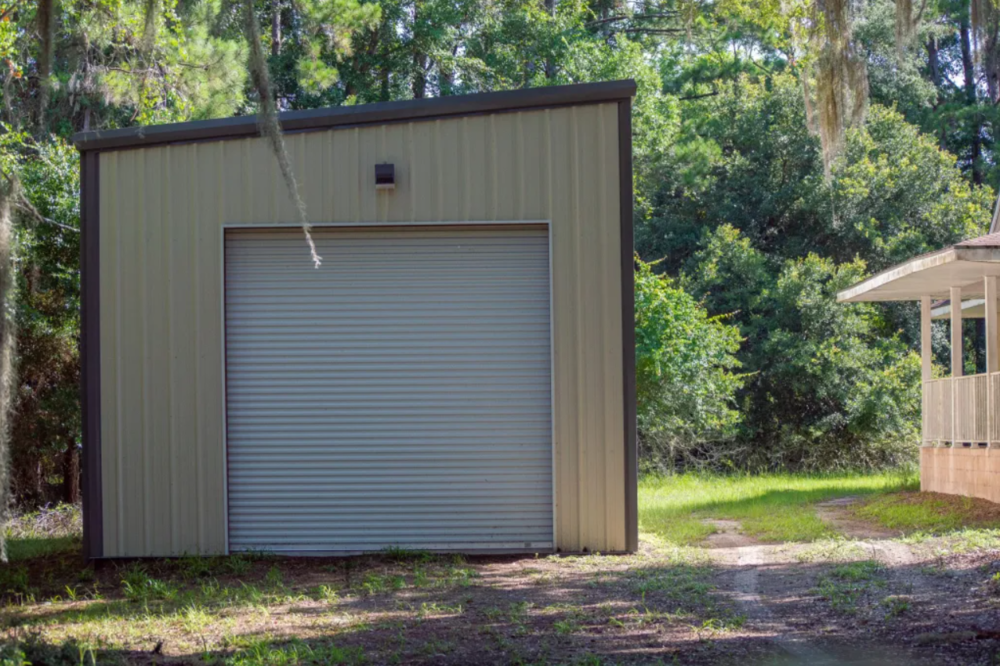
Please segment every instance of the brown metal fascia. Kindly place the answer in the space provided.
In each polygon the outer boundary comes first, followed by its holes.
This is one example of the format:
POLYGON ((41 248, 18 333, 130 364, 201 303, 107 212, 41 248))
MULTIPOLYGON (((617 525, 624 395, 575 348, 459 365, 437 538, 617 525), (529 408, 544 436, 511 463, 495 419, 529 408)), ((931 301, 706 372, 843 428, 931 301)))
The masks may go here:
MULTIPOLYGON (((307 110, 282 113, 279 118, 284 132, 294 132, 418 120, 425 120, 500 112, 619 101, 631 98, 637 88, 633 80, 534 88, 499 92, 307 110)), ((202 141, 247 138, 260 135, 256 116, 243 116, 203 121, 79 133, 72 138, 80 151, 120 149, 202 141)))

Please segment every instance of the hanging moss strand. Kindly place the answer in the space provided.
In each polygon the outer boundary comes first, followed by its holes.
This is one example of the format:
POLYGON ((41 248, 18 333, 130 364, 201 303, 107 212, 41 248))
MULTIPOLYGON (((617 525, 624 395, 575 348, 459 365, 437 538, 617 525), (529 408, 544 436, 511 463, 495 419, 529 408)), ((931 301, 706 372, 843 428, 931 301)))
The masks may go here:
POLYGON ((322 259, 318 254, 312 237, 305 204, 300 195, 283 138, 278 116, 277 107, 273 95, 268 66, 261 39, 259 25, 254 9, 254 3, 248 0, 244 5, 245 32, 249 45, 249 71, 254 89, 259 99, 258 124, 261 134, 267 138, 277 162, 290 197, 294 204, 310 251, 311 258, 316 268, 321 265, 322 259))

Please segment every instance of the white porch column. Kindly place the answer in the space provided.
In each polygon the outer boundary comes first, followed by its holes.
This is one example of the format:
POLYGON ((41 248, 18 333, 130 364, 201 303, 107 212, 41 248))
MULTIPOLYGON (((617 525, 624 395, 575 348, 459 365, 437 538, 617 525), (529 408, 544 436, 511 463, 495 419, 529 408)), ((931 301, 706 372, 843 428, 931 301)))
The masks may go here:
POLYGON ((952 431, 951 442, 953 447, 958 445, 958 427, 959 417, 957 399, 957 392, 955 379, 963 375, 963 347, 962 324, 962 291, 960 287, 950 287, 951 335, 951 408, 952 431))
POLYGON ((1000 367, 1000 362, 998 342, 997 299, 997 276, 985 276, 984 280, 985 318, 985 337, 987 384, 987 434, 988 446, 992 446, 996 427, 995 420, 997 416, 994 412, 995 399, 992 373, 996 373, 1000 367))
POLYGON ((952 377, 959 377, 963 375, 963 349, 962 326, 962 314, 961 287, 950 287, 951 340, 951 373, 952 377))
POLYGON ((985 326, 986 372, 991 373, 997 372, 1000 367, 1000 359, 998 359, 997 314, 997 276, 985 276, 984 281, 985 313, 985 326))
POLYGON ((921 315, 920 319, 921 333, 922 393, 922 410, 921 414, 922 428, 921 444, 925 446, 930 445, 927 430, 927 425, 931 416, 932 407, 929 402, 927 382, 932 379, 932 346, 931 342, 932 324, 932 300, 930 296, 922 296, 921 301, 921 315))
POLYGON ((932 347, 931 342, 932 334, 932 300, 930 296, 923 296, 921 299, 921 345, 922 379, 925 382, 931 380, 932 376, 932 347))

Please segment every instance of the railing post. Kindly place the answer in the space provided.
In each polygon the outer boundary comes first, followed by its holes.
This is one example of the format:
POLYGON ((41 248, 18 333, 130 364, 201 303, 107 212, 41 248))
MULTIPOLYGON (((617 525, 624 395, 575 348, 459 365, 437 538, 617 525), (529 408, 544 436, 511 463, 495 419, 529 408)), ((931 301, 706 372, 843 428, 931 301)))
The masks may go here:
POLYGON ((957 435, 959 431, 958 424, 957 393, 955 379, 963 375, 963 347, 962 324, 962 287, 950 287, 951 340, 951 372, 952 432, 951 442, 953 447, 957 446, 958 439, 957 435))
POLYGON ((922 296, 921 301, 921 352, 922 374, 922 442, 926 445, 929 441, 927 427, 932 417, 928 383, 932 377, 932 369, 931 360, 932 356, 931 339, 932 325, 931 296, 922 296))

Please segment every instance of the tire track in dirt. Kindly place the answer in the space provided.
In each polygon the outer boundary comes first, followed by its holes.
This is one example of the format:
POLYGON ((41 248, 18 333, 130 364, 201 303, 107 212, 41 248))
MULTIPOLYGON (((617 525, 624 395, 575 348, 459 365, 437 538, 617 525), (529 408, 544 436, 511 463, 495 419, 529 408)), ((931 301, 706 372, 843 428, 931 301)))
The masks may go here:
MULTIPOLYGON (((818 645, 794 626, 790 626, 780 613, 772 610, 774 602, 768 598, 766 572, 769 565, 787 563, 788 553, 782 551, 780 546, 760 544, 742 533, 738 521, 707 521, 719 532, 705 542, 714 561, 734 568, 733 597, 746 615, 749 622, 767 635, 768 639, 789 658, 775 663, 826 666, 853 664, 905 664, 913 662, 890 652, 874 655, 867 649, 858 650, 856 646, 839 646, 833 653, 818 645)), ((872 558, 891 569, 902 568, 911 569, 920 561, 906 544, 889 540, 889 534, 850 518, 840 501, 834 506, 817 508, 821 518, 835 526, 839 531, 859 539, 858 543, 872 552, 872 558)))
POLYGON ((780 619, 772 613, 760 591, 760 569, 766 562, 766 547, 759 545, 736 547, 736 564, 738 568, 735 578, 735 598, 746 613, 748 618, 758 624, 769 625, 771 633, 770 640, 789 655, 805 664, 821 666, 839 664, 843 662, 818 647, 810 643, 802 637, 793 635, 780 619))

